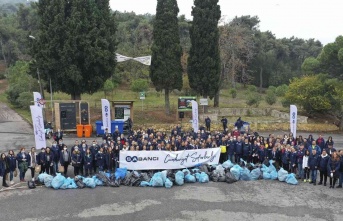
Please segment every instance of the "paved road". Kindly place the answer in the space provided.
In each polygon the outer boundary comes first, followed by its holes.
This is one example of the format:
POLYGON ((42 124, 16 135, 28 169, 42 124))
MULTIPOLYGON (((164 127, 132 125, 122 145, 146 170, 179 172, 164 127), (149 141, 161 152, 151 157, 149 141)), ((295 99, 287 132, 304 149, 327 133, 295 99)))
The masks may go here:
MULTIPOLYGON (((170 189, 160 188, 121 187, 117 188, 103 187, 98 187, 94 189, 72 190, 55 190, 42 187, 33 190, 25 189, 0 191, 0 220, 13 221, 21 220, 28 221, 67 220, 128 220, 133 221, 156 220, 169 221, 174 220, 178 221, 195 220, 255 220, 300 221, 304 220, 319 221, 343 221, 343 190, 311 185, 307 183, 300 183, 297 187, 275 181, 241 181, 233 184, 221 183, 195 184, 188 184, 170 189)), ((2 141, 0 147, 0 151, 17 148, 23 145, 29 147, 34 144, 31 127, 16 114, 0 103, 0 130, 2 141)), ((71 145, 77 139, 73 136, 65 138, 66 145, 71 145)), ((335 135, 334 139, 339 143, 343 140, 342 135, 335 135)), ((24 186, 26 184, 17 184, 17 187, 24 186)), ((29 179, 29 171, 25 176, 29 179)))

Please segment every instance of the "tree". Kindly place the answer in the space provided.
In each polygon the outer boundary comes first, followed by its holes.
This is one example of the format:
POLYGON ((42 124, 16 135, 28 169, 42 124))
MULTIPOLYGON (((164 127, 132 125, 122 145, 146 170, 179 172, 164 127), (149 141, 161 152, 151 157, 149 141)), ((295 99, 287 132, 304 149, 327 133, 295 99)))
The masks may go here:
POLYGON ((131 90, 134 92, 142 92, 147 91, 148 87, 149 89, 149 84, 146 80, 140 79, 136 79, 138 80, 134 80, 131 84, 131 90))
POLYGON ((88 93, 92 94, 102 88, 105 80, 111 77, 114 72, 116 64, 115 56, 116 44, 116 25, 113 14, 111 13, 108 0, 90 0, 86 1, 80 0, 69 1, 65 0, 42 0, 38 2, 39 30, 38 34, 33 42, 33 56, 36 60, 36 64, 41 72, 41 77, 45 80, 51 79, 54 84, 54 90, 65 92, 71 95, 71 99, 76 100, 81 99, 81 93, 88 93))
POLYGON ((216 95, 219 90, 220 84, 220 63, 219 40, 219 35, 218 22, 221 16, 220 6, 218 4, 218 0, 195 0, 192 10, 193 22, 190 31, 191 44, 190 53, 188 61, 188 72, 190 87, 199 94, 205 98, 209 96, 211 100, 216 95))
POLYGON ((178 20, 177 16, 179 11, 176 0, 158 0, 157 2, 156 17, 152 27, 154 27, 153 32, 152 59, 150 70, 150 77, 157 91, 165 90, 165 110, 166 114, 170 114, 169 92, 174 89, 182 90, 182 69, 181 62, 182 50, 180 43, 178 20))
POLYGON ((110 93, 111 91, 113 97, 113 91, 118 85, 117 83, 112 81, 111 79, 107 79, 104 84, 103 89, 105 96, 106 99, 108 95, 108 93, 110 93))

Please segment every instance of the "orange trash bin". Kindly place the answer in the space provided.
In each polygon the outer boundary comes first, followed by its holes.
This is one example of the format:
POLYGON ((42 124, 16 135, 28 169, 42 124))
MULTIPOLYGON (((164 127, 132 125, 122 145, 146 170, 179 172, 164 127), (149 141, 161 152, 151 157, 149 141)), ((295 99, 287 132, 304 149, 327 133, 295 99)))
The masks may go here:
POLYGON ((83 137, 83 129, 84 125, 77 125, 77 137, 80 137, 78 138, 83 137))
POLYGON ((92 125, 88 124, 90 125, 84 125, 84 127, 85 137, 87 138, 91 137, 92 131, 92 125))

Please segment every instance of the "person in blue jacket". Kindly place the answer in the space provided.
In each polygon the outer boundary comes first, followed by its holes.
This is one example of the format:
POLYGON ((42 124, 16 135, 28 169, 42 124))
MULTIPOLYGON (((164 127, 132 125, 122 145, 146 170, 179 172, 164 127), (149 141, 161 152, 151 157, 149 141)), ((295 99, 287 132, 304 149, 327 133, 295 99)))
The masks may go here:
POLYGON ((14 183, 13 179, 14 177, 14 171, 16 170, 17 166, 17 162, 16 157, 13 150, 10 150, 8 153, 7 157, 6 157, 8 165, 9 165, 10 182, 10 185, 13 185, 14 183))
POLYGON ((227 150, 228 158, 233 164, 234 160, 235 144, 235 140, 234 142, 233 137, 230 137, 230 140, 228 140, 227 145, 227 150))
POLYGON ((290 165, 289 167, 290 159, 290 152, 287 147, 285 148, 284 149, 283 147, 281 156, 282 164, 283 169, 289 172, 290 172, 290 165))
POLYGON ((103 148, 101 147, 98 153, 97 153, 95 158, 97 162, 97 164, 99 171, 104 171, 105 161, 105 156, 103 152, 103 148))
POLYGON ((243 141, 242 143, 241 138, 239 135, 237 138, 237 142, 235 144, 235 159, 236 163, 239 163, 241 158, 242 158, 243 148, 243 141))
POLYGON ((246 138, 244 143, 243 146, 243 152, 242 156, 243 160, 249 163, 251 162, 251 145, 249 143, 247 138, 246 138))
POLYGON ((7 175, 9 171, 9 167, 8 162, 7 162, 5 153, 2 153, 0 156, 0 178, 1 176, 3 180, 2 181, 2 186, 5 187, 9 187, 7 183, 6 182, 6 175, 7 175))
MULTIPOLYGON (((98 152, 100 148, 101 147, 97 144, 96 140, 93 140, 92 145, 89 149, 90 149, 92 157, 93 157, 92 162, 92 164, 93 172, 96 173, 97 163, 95 157, 98 152)), ((118 141, 119 143, 121 142, 119 141, 118 141)))
POLYGON ((260 143, 257 143, 258 149, 258 155, 259 161, 262 165, 264 161, 265 160, 266 152, 264 145, 260 145, 260 143))
POLYGON ((255 164, 259 162, 259 154, 258 156, 259 146, 257 145, 257 141, 255 140, 252 145, 251 147, 252 153, 252 162, 255 164))
POLYGON ((59 146, 58 146, 56 141, 54 141, 50 149, 53 154, 53 169, 55 174, 59 172, 58 169, 58 165, 60 158, 60 150, 59 146))
POLYGON ((303 161, 303 158, 305 154, 304 144, 302 143, 300 144, 299 145, 299 149, 296 151, 297 157, 298 174, 298 176, 300 179, 304 179, 303 161))
POLYGON ((316 150, 312 150, 312 154, 309 156, 308 165, 310 169, 311 173, 311 180, 310 184, 316 185, 317 172, 319 163, 319 159, 320 161, 318 154, 317 156, 316 150))
POLYGON ((292 173, 296 174, 297 164, 297 154, 294 148, 291 148, 290 157, 290 165, 291 173, 292 173))
POLYGON ((84 167, 86 176, 91 176, 93 167, 93 157, 90 149, 89 147, 86 151, 85 155, 84 156, 84 167))
POLYGON ((82 159, 82 154, 78 147, 74 147, 74 150, 71 155, 71 159, 72 165, 74 168, 74 176, 75 176, 79 175, 80 171, 80 167, 83 165, 81 165, 82 159))
POLYGON ((321 156, 320 154, 319 163, 320 180, 318 184, 318 185, 322 185, 324 180, 324 186, 326 186, 327 180, 327 167, 329 159, 330 158, 328 154, 327 154, 325 149, 323 149, 321 156))
POLYGON ((314 152, 311 150, 316 150, 316 153, 319 157, 321 153, 321 149, 316 143, 316 141, 312 141, 312 145, 310 146, 309 147, 310 155, 314 152))
POLYGON ((53 167, 54 154, 53 153, 49 147, 47 147, 46 150, 46 156, 45 154, 46 160, 46 164, 45 169, 46 173, 52 175, 56 175, 53 167))
POLYGON ((332 157, 329 159, 328 164, 328 175, 330 178, 330 188, 334 188, 338 178, 339 178, 340 162, 340 157, 339 157, 337 152, 333 152, 332 157))
POLYGON ((64 168, 64 173, 63 171, 65 178, 67 175, 68 167, 71 161, 71 158, 66 145, 63 145, 63 148, 61 152, 60 153, 60 162, 61 166, 65 167, 64 168))
POLYGON ((25 152, 25 148, 23 147, 22 147, 17 155, 18 166, 20 173, 19 175, 21 183, 22 182, 26 182, 25 179, 25 175, 27 170, 30 165, 30 155, 25 152))
POLYGON ((46 157, 45 148, 42 148, 40 153, 37 156, 37 161, 38 165, 42 166, 41 167, 41 171, 39 172, 40 174, 46 172, 46 166, 47 168, 46 161, 46 157))

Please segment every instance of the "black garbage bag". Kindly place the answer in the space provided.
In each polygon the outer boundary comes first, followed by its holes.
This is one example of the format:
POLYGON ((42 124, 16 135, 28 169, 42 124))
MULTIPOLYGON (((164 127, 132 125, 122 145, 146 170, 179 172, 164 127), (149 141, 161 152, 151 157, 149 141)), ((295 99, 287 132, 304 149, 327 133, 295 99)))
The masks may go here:
POLYGON ((151 179, 148 175, 147 173, 141 173, 141 180, 143 181, 150 182, 150 178, 151 179))
POLYGON ((29 181, 27 182, 28 186, 29 189, 33 189, 36 188, 36 185, 34 181, 29 181))
POLYGON ((175 177, 176 171, 171 170, 167 170, 167 177, 173 184, 177 184, 175 182, 175 177))
POLYGON ((214 171, 212 172, 211 172, 210 176, 210 180, 214 182, 218 182, 219 178, 219 174, 215 171, 214 171))
POLYGON ((225 175, 225 180, 226 182, 231 184, 232 183, 237 182, 236 178, 235 177, 231 172, 227 172, 225 175))
POLYGON ((255 168, 249 163, 247 163, 246 168, 250 170, 251 171, 255 168))
POLYGON ((100 172, 94 176, 98 177, 97 178, 103 182, 104 186, 110 186, 111 179, 109 177, 108 178, 104 172, 100 172))
POLYGON ((86 186, 82 180, 82 179, 77 178, 79 177, 75 177, 74 180, 78 188, 81 189, 85 188, 86 186))
POLYGON ((218 182, 226 182, 226 176, 224 175, 219 175, 218 178, 218 182))
POLYGON ((270 163, 268 159, 266 158, 263 162, 264 165, 268 167, 270 166, 270 163))
POLYGON ((119 187, 120 185, 119 180, 111 181, 113 180, 111 180, 108 185, 108 186, 113 187, 119 187))
POLYGON ((131 182, 132 173, 128 173, 125 177, 125 178, 121 180, 121 184, 126 186, 130 186, 131 182))

